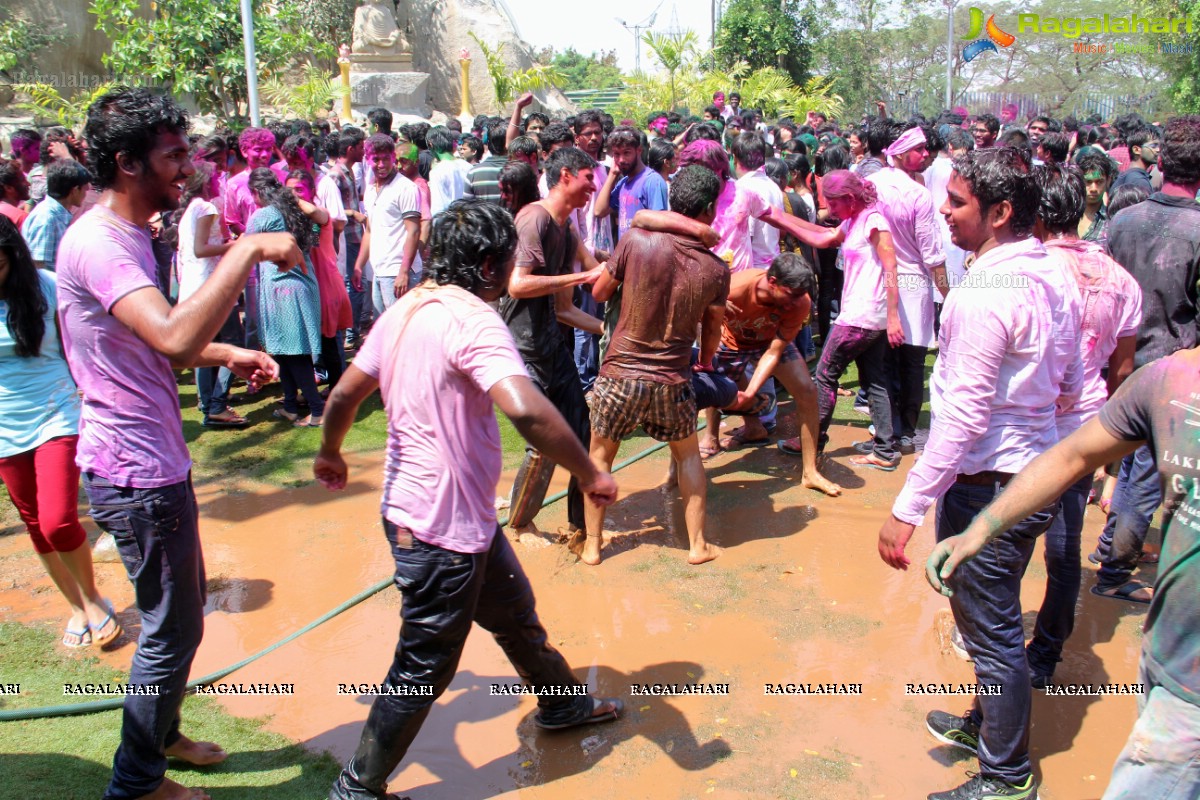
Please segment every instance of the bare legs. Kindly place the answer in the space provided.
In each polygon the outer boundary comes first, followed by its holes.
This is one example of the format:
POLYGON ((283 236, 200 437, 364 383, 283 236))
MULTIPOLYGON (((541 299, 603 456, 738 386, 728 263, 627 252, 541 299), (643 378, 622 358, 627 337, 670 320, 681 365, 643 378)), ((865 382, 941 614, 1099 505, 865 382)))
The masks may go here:
POLYGON ((82 631, 88 626, 98 631, 108 616, 109 610, 100 596, 95 583, 90 547, 85 539, 83 544, 71 551, 38 554, 45 569, 72 609, 72 616, 67 628, 72 631, 82 631))
POLYGON ((804 361, 796 360, 778 365, 774 374, 793 397, 798 425, 800 431, 799 442, 802 454, 802 486, 820 491, 831 496, 840 496, 841 487, 825 478, 818 470, 816 459, 819 424, 817 405, 817 391, 804 361))
MULTIPOLYGON (((706 479, 700 454, 698 436, 694 433, 687 438, 669 444, 684 502, 685 520, 689 538, 688 564, 702 564, 717 558, 721 552, 720 548, 707 542, 704 536, 704 527, 706 515, 706 479)), ((579 558, 588 565, 598 565, 601 561, 601 546, 605 509, 589 502, 585 503, 586 540, 579 558)), ((599 469, 610 470, 618 450, 619 443, 601 436, 593 430, 590 453, 593 462, 599 469)))

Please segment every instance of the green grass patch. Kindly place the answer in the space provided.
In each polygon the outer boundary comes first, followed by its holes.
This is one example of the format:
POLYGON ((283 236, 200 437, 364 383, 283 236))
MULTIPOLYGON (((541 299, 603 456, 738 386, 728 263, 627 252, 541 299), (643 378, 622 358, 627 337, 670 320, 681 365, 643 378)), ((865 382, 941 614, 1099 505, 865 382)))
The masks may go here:
MULTIPOLYGON (((168 775, 185 785, 206 787, 214 800, 257 800, 266 796, 283 800, 308 800, 325 797, 340 767, 328 754, 313 754, 279 734, 266 730, 262 719, 244 719, 228 715, 216 700, 205 697, 188 697, 183 706, 184 731, 194 739, 219 742, 231 755, 222 765, 200 769, 172 762, 168 775)), ((100 798, 109 778, 113 754, 120 740, 121 712, 116 710, 88 715, 0 723, 0 751, 4 765, 4 778, 0 783, 0 800, 26 800, 32 797, 57 798, 100 798)), ((0 695, 0 709, 71 703, 73 698, 62 696, 63 683, 122 683, 127 676, 106 666, 93 657, 73 657, 55 649, 56 634, 47 628, 0 622, 0 683, 22 683, 22 695, 0 695)))

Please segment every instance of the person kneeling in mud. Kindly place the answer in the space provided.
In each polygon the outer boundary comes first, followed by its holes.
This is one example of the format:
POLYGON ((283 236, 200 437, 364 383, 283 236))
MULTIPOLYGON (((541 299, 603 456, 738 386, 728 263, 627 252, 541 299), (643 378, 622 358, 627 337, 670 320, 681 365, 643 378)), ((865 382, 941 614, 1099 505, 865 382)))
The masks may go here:
POLYGON ((314 464, 314 475, 329 489, 345 489, 348 471, 340 449, 362 402, 379 387, 389 419, 382 507, 384 528, 396 565, 395 582, 402 594, 402 622, 394 662, 371 708, 356 752, 331 788, 329 799, 387 798, 387 779, 402 760, 434 703, 451 683, 473 622, 491 632, 525 683, 539 695, 535 724, 544 729, 560 729, 617 719, 623 708, 620 700, 591 697, 553 645, 537 616, 532 588, 496 518, 493 499, 503 460, 493 402, 534 447, 570 471, 593 506, 613 503, 618 487, 609 473, 594 466, 576 435, 543 392, 533 383, 503 319, 486 304, 504 295, 517 246, 517 230, 507 210, 483 200, 460 200, 434 219, 425 281, 384 312, 331 395, 325 412, 322 445, 314 464))
MULTIPOLYGON (((794 344, 798 332, 809 317, 817 282, 808 263, 800 254, 786 253, 775 257, 769 269, 748 269, 733 273, 720 345, 712 362, 713 369, 738 383, 742 395, 752 396, 760 392, 768 378, 775 377, 793 397, 799 437, 777 442, 783 452, 802 457, 803 470, 802 485, 837 497, 842 488, 821 475, 816 464, 818 422, 816 389, 805 363, 794 344)), ((757 416, 748 414, 743 417, 743 426, 723 441, 719 440, 719 410, 710 407, 707 411, 707 427, 700 445, 702 454, 711 455, 726 449, 770 444, 770 435, 757 416)))

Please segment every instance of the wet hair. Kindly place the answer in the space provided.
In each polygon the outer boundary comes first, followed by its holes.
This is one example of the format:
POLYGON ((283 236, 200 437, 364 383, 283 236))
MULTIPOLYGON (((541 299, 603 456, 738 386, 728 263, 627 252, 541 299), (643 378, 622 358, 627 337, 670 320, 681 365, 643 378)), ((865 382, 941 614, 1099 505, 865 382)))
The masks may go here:
POLYGON ((954 128, 946 138, 946 148, 953 150, 961 150, 970 151, 974 149, 974 140, 968 133, 960 128, 954 128))
POLYGON ((669 191, 670 210, 693 219, 715 205, 722 188, 721 180, 711 170, 696 164, 679 170, 671 184, 669 191))
POLYGON ((670 123, 667 128, 665 136, 669 140, 674 141, 676 137, 683 133, 685 129, 684 125, 680 123, 670 123))
POLYGON ((387 133, 376 133, 367 139, 365 145, 365 155, 370 156, 377 154, 396 154, 396 143, 387 133))
POLYGON ((1012 128, 1005 133, 998 141, 998 145, 1004 147, 1030 148, 1030 137, 1025 131, 1019 128, 1012 128))
POLYGON ((51 310, 41 286, 41 279, 32 259, 26 242, 14 223, 0 214, 0 251, 8 261, 8 274, 3 287, 8 307, 6 326, 13 339, 15 356, 26 358, 35 357, 41 354, 41 344, 46 332, 45 316, 51 310))
POLYGON ((936 127, 929 124, 923 124, 920 126, 925 136, 928 151, 933 154, 944 150, 946 145, 945 140, 936 127))
POLYGON ((785 189, 788 183, 790 175, 790 170, 786 162, 778 158, 768 158, 765 163, 765 173, 770 179, 780 186, 781 189, 785 189))
POLYGON ((617 127, 608 135, 606 143, 607 149, 611 151, 617 148, 634 148, 640 150, 643 148, 643 135, 633 127, 623 125, 617 127))
POLYGON ((553 146, 565 143, 569 145, 574 144, 574 133, 567 125, 561 122, 553 122, 547 124, 536 136, 542 150, 548 154, 553 146))
POLYGON ((81 186, 88 186, 92 181, 92 176, 88 169, 77 161, 67 159, 57 161, 46 167, 45 172, 47 194, 56 200, 60 201, 66 198, 72 191, 81 186))
POLYGON ((498 205, 484 200, 469 198, 455 201, 433 218, 430 235, 430 257, 425 266, 425 275, 439 285, 454 285, 476 294, 485 287, 483 269, 485 263, 502 272, 514 254, 518 239, 512 215, 498 205))
POLYGON ((460 146, 466 146, 473 154, 476 159, 482 158, 484 150, 483 142, 476 136, 469 134, 464 134, 460 141, 460 146))
POLYGON ((660 138, 650 144, 647 161, 647 165, 655 172, 661 172, 668 162, 676 158, 676 150, 670 139, 660 138))
POLYGON ((1031 159, 1027 152, 1013 148, 988 148, 970 152, 955 159, 953 169, 966 184, 979 203, 981 215, 999 202, 1008 201, 1012 208, 1010 227, 1017 236, 1026 236, 1031 232, 1038 213, 1040 194, 1031 170, 1031 159))
POLYGON ((373 108, 368 111, 367 116, 370 123, 376 127, 379 133, 391 134, 393 119, 391 112, 383 108, 373 108))
POLYGON ((20 128, 13 132, 10 139, 10 150, 13 158, 17 158, 20 152, 31 145, 38 145, 40 150, 40 144, 42 140, 41 134, 35 130, 26 128, 20 128))
POLYGON ((755 170, 763 166, 767 158, 769 149, 762 137, 758 133, 751 131, 743 131, 733 140, 731 151, 735 161, 748 170, 755 170))
POLYGON ((489 119, 488 115, 480 114, 473 117, 472 130, 477 130, 481 132, 485 129, 489 119))
POLYGON ((293 135, 292 126, 285 122, 281 121, 267 123, 267 129, 272 135, 274 142, 274 147, 281 147, 288 137, 293 135))
POLYGON ((1087 151, 1080 151, 1074 160, 1074 165, 1085 175, 1090 172, 1098 171, 1102 173, 1110 185, 1118 175, 1118 167, 1115 161, 1105 153, 1095 149, 1087 151))
POLYGON ((455 137, 447 127, 443 126, 437 126, 430 129, 425 138, 428 145, 428 149, 436 155, 441 154, 452 154, 455 146, 455 137))
POLYGON ((708 113, 714 118, 721 117, 721 111, 715 105, 711 105, 704 108, 702 113, 708 113))
POLYGON ((543 128, 544 128, 550 124, 550 119, 546 114, 539 112, 532 112, 525 116, 523 123, 526 130, 532 121, 541 121, 543 128))
POLYGON ((269 144, 272 148, 275 146, 275 138, 271 131, 265 128, 257 128, 251 127, 242 131, 238 138, 238 147, 244 157, 248 148, 257 145, 269 144))
POLYGON ((115 185, 119 171, 117 161, 119 154, 124 153, 139 160, 146 166, 160 134, 167 133, 186 135, 189 123, 187 113, 170 97, 153 94, 145 89, 118 88, 103 95, 89 107, 84 133, 88 146, 89 163, 97 188, 103 190, 115 185))
POLYGON ((1120 211, 1137 204, 1147 199, 1151 193, 1142 185, 1130 183, 1121 186, 1110 193, 1107 211, 1110 221, 1120 211))
POLYGON ((719 143, 710 140, 700 139, 687 144, 679 154, 676 163, 679 170, 691 165, 699 165, 707 168, 715 174, 718 178, 727 180, 731 177, 729 169, 728 157, 719 143))
POLYGON ((876 187, 872 183, 845 169, 838 169, 825 175, 822 183, 823 193, 826 198, 839 197, 846 197, 851 199, 861 208, 867 208, 874 204, 877 199, 876 187))
POLYGON ((505 155, 507 151, 506 137, 509 123, 500 117, 489 118, 487 126, 484 131, 485 135, 484 141, 491 155, 500 156, 505 155))
POLYGON ((817 174, 823 177, 835 171, 847 170, 851 163, 851 156, 848 148, 839 145, 827 146, 821 155, 816 156, 816 168, 817 174))
POLYGON ((573 132, 577 136, 582 134, 585 127, 592 124, 599 125, 603 134, 604 128, 604 121, 600 112, 595 109, 586 109, 575 115, 572 121, 573 132))
POLYGON ((540 150, 540 146, 535 138, 529 135, 523 135, 513 139, 508 145, 508 157, 510 161, 520 158, 537 160, 540 150))
POLYGON ((193 159, 208 161, 219 159, 223 167, 228 151, 228 145, 225 137, 215 135, 202 138, 198 141, 194 149, 193 159))
POLYGON ((1039 144, 1044 154, 1050 162, 1058 164, 1066 162, 1070 146, 1070 135, 1062 132, 1050 133, 1048 132, 1041 137, 1039 144))
POLYGON ((688 143, 699 140, 708 140, 720 143, 722 136, 721 130, 718 126, 724 126, 718 119, 711 122, 703 122, 695 126, 686 134, 685 141, 688 143))
POLYGON ((1163 132, 1160 154, 1162 172, 1165 180, 1175 184, 1189 185, 1200 181, 1200 115, 1193 114, 1171 118, 1167 122, 1163 132))
POLYGON ((865 143, 871 156, 880 157, 883 153, 901 134, 901 125, 894 120, 883 118, 875 118, 870 121, 866 128, 866 134, 865 143))
POLYGON ((1054 164, 1046 164, 1034 167, 1033 173, 1040 195, 1037 217, 1046 229, 1052 233, 1062 233, 1076 230, 1085 210, 1085 188, 1082 174, 1075 168, 1054 164))
POLYGON ((39 152, 39 163, 46 167, 57 159, 52 153, 52 144, 62 144, 67 147, 72 158, 82 161, 86 157, 84 152, 73 142, 73 133, 63 126, 55 126, 46 130, 42 137, 39 152))
POLYGON ((340 133, 334 138, 333 145, 333 155, 338 158, 345 157, 349 151, 359 144, 365 141, 365 137, 364 132, 357 128, 347 127, 343 127, 340 133))
POLYGON ((317 148, 317 143, 313 139, 302 134, 297 134, 289 137, 284 143, 281 148, 281 152, 285 159, 297 157, 295 156, 302 150, 308 157, 310 162, 315 163, 315 152, 317 148))
POLYGON ((557 150, 546 159, 544 166, 547 188, 552 189, 557 185, 561 177, 561 172, 564 168, 573 176, 577 176, 580 170, 595 168, 596 162, 582 150, 573 146, 569 146, 557 150))
POLYGON ((301 252, 307 253, 318 245, 318 234, 314 231, 312 221, 302 212, 294 195, 281 184, 274 172, 268 168, 256 168, 250 174, 248 186, 264 207, 273 206, 282 214, 287 231, 294 236, 301 252))
POLYGON ((12 188, 16 189, 19 185, 24 173, 19 162, 14 161, 0 163, 0 196, 5 189, 12 188))
POLYGON ((540 199, 537 173, 527 162, 519 160, 509 160, 501 169, 498 175, 498 184, 507 196, 506 206, 513 217, 525 206, 540 199))
POLYGON ((652 111, 646 118, 646 127, 648 128, 656 121, 660 119, 666 119, 670 122, 667 111, 652 111))
POLYGON ((792 292, 800 290, 811 298, 815 298, 817 291, 817 281, 811 265, 803 255, 796 253, 782 253, 774 258, 767 272, 767 277, 774 280, 776 284, 785 288, 792 292))
POLYGON ((408 141, 417 146, 418 150, 428 150, 427 135, 431 127, 428 123, 419 122, 402 125, 400 129, 401 136, 408 141))
POLYGON ((1132 160, 1132 147, 1136 146, 1140 147, 1144 146, 1147 142, 1159 139, 1160 135, 1157 129, 1152 126, 1148 126, 1137 131, 1130 136, 1126 143, 1130 150, 1130 155, 1132 160))

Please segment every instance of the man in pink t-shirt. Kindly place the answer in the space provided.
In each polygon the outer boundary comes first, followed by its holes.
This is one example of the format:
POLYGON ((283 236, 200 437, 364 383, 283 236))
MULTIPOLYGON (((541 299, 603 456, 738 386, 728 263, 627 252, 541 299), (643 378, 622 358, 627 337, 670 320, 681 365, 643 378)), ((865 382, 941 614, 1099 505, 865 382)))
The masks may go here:
MULTIPOLYGON (((973 151, 956 161, 944 207, 955 244, 977 255, 967 280, 947 295, 940 332, 940 351, 931 382, 932 428, 924 453, 913 467, 879 534, 878 551, 889 567, 907 569, 906 545, 928 510, 936 504, 936 534, 939 542, 966 530, 979 510, 1002 492, 1012 476, 1057 442, 1054 406, 1071 407, 1079 400, 1083 373, 1078 350, 1078 313, 1062 313, 1071 303, 1045 275, 1056 267, 1032 233, 1038 208, 1039 192, 1027 153, 1006 147, 973 151)), ((951 611, 975 667, 977 685, 997 688, 978 695, 964 717, 936 710, 926 716, 926 729, 944 743, 978 752, 980 771, 955 790, 930 794, 931 800, 979 797, 1034 797, 1038 793, 1029 753, 1031 678, 1026 652, 1020 597, 1021 582, 1038 537, 1050 527, 1057 509, 1052 505, 1014 524, 973 561, 959 567, 951 581, 951 611)))
POLYGON ((239 136, 238 145, 247 163, 247 168, 228 180, 224 200, 224 219, 230 231, 236 236, 244 233, 248 220, 257 208, 248 184, 250 174, 254 169, 268 167, 275 148, 275 135, 265 128, 247 128, 239 136))
POLYGON ((553 646, 537 617, 532 589, 506 537, 499 531, 493 502, 502 464, 501 443, 492 404, 498 406, 535 448, 570 471, 593 502, 605 507, 615 500, 617 488, 611 476, 595 467, 561 415, 532 382, 505 323, 489 305, 505 293, 518 237, 512 220, 501 207, 478 199, 454 202, 434 225, 428 280, 382 314, 356 358, 334 390, 326 407, 322 445, 314 466, 315 475, 328 489, 344 489, 348 472, 340 448, 362 402, 380 388, 389 420, 382 509, 384 529, 396 564, 395 580, 403 595, 400 640, 393 663, 372 706, 357 749, 329 793, 331 800, 385 796, 388 778, 402 760, 431 707, 451 682, 473 621, 493 634, 523 680, 540 697, 536 725, 554 730, 616 719, 624 708, 620 700, 591 697, 553 646))
POLYGON ((211 342, 228 317, 252 267, 270 260, 287 269, 305 262, 291 234, 245 236, 223 256, 208 279, 192 295, 172 308, 156 283, 156 264, 147 227, 151 216, 178 208, 182 185, 194 171, 188 155, 187 114, 170 99, 138 88, 105 94, 90 107, 85 131, 100 201, 66 230, 58 255, 58 307, 64 350, 83 400, 77 458, 94 521, 113 536, 135 591, 142 628, 128 677, 131 686, 155 688, 125 697, 121 738, 105 800, 153 797, 204 800, 208 796, 165 778, 168 756, 199 765, 216 764, 226 757, 219 745, 189 739, 180 732, 180 711, 191 666, 203 634, 206 581, 199 537, 197 504, 190 480, 190 457, 183 437, 178 391, 172 367, 224 366, 254 385, 274 380, 279 368, 267 354, 211 342))

